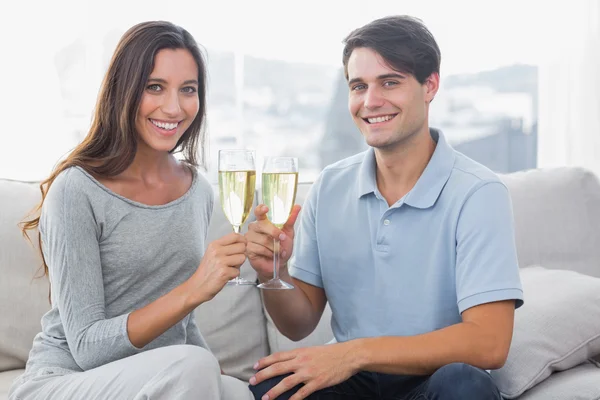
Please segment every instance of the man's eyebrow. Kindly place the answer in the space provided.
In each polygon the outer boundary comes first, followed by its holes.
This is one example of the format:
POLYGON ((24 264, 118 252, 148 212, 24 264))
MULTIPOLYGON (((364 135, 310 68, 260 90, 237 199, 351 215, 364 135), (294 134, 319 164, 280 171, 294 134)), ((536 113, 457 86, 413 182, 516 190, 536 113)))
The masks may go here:
MULTIPOLYGON (((377 80, 383 80, 392 78, 401 79, 406 79, 406 76, 398 73, 387 73, 389 74, 385 74, 377 76, 377 80)), ((360 82, 364 82, 362 78, 354 78, 350 80, 349 79, 348 85, 352 85, 352 84, 360 82)))
POLYGON ((355 83, 362 82, 362 79, 360 78, 354 78, 350 80, 349 79, 348 85, 350 86, 354 84, 355 83))
POLYGON ((393 78, 402 79, 406 79, 406 76, 399 73, 388 73, 390 74, 386 74, 378 76, 377 79, 380 80, 388 79, 393 78))

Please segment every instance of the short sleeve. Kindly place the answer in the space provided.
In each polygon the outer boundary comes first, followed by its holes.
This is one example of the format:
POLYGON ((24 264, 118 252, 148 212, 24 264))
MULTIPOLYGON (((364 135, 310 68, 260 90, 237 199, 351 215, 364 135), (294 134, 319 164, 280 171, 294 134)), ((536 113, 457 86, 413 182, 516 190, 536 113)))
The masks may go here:
POLYGON ((318 195, 320 184, 320 179, 317 179, 311 186, 301 212, 300 217, 300 224, 296 236, 294 246, 294 255, 290 263, 289 272, 292 277, 317 287, 323 288, 321 269, 316 229, 316 206, 318 199, 318 195))
POLYGON ((516 307, 523 305, 523 294, 520 280, 514 232, 514 222, 509 191, 501 181, 483 182, 474 189, 464 203, 458 219, 456 237, 456 283, 458 308, 461 313, 466 309, 485 303, 507 300, 516 300, 516 307))

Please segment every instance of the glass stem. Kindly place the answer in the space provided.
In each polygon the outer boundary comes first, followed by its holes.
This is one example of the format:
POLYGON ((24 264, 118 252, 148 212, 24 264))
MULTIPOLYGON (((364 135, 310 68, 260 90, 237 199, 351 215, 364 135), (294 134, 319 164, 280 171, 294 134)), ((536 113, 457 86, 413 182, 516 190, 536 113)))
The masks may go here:
MULTIPOLYGON (((233 225, 232 224, 234 233, 240 233, 240 226, 236 225, 233 225)), ((241 279, 239 276, 232 279, 232 281, 236 283, 240 283, 241 279)))
POLYGON ((280 242, 278 238, 274 239, 273 258, 273 270, 274 268, 273 276, 273 280, 278 280, 278 266, 279 262, 280 242))

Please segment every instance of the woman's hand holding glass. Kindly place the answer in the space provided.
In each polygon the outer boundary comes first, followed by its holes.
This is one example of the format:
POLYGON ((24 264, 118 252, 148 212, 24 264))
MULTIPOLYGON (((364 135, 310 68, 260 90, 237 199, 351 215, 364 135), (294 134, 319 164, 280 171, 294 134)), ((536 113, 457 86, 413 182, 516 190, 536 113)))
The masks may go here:
MULTIPOLYGON (((222 208, 226 217, 232 225, 233 231, 238 234, 250 213, 254 199, 256 171, 255 166, 255 156, 253 151, 240 149, 241 150, 219 150, 219 170, 218 174, 220 198, 222 208)), ((238 276, 231 280, 228 284, 233 285, 255 285, 253 281, 243 279, 238 276)))
POLYGON ((246 247, 247 241, 244 235, 237 233, 230 233, 210 243, 207 248, 200 264, 196 271, 187 281, 190 295, 190 300, 193 305, 198 305, 210 300, 231 280, 239 276, 240 272, 240 267, 244 262, 246 258, 246 247))

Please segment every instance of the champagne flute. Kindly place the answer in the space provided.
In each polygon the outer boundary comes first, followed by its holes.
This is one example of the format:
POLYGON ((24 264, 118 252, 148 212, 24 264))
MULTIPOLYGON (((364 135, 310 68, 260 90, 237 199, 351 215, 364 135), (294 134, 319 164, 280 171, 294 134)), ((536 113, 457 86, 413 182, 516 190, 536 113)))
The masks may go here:
MULTIPOLYGON (((262 174, 262 192, 263 202, 268 208, 267 218, 277 227, 281 229, 289 217, 295 201, 298 177, 298 162, 297 158, 287 157, 266 157, 262 174)), ((280 243, 278 238, 274 238, 273 259, 273 278, 257 286, 263 289, 294 289, 293 285, 279 279, 278 273, 279 271, 280 243)))
MULTIPOLYGON (((244 224, 250 213, 254 200, 256 173, 254 152, 247 150, 219 150, 219 164, 218 175, 220 198, 222 208, 226 217, 231 224, 234 232, 239 233, 242 225, 244 224)), ((238 276, 227 283, 229 285, 256 285, 253 281, 243 279, 238 276)))

